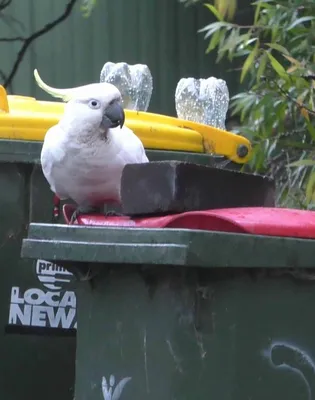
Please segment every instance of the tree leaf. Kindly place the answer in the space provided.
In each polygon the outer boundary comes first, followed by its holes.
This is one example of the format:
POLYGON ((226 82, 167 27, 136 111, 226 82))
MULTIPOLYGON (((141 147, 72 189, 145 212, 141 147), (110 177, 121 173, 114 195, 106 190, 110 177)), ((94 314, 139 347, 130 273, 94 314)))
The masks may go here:
POLYGON ((298 66, 296 65, 292 65, 294 66, 289 67, 286 72, 289 74, 297 70, 298 68, 298 66))
POLYGON ((86 18, 90 17, 91 14, 95 6, 96 6, 97 0, 82 0, 80 7, 81 12, 84 18, 86 18))
POLYGON ((315 171, 312 171, 308 179, 308 181, 306 187, 306 201, 308 204, 312 201, 314 192, 315 190, 315 171))
POLYGON ((277 73, 279 76, 283 77, 287 77, 286 71, 285 70, 283 66, 272 56, 270 52, 266 52, 267 55, 270 61, 273 68, 277 73))
POLYGON ((315 17, 313 16, 307 16, 294 20, 294 22, 287 28, 287 32, 288 31, 292 29, 296 26, 304 22, 310 21, 314 19, 315 17))
POLYGON ((285 54, 288 56, 290 56, 290 54, 286 48, 281 45, 277 43, 266 43, 267 46, 271 48, 279 51, 280 53, 285 54))
MULTIPOLYGON (((232 20, 235 14, 235 13, 237 6, 237 0, 229 0, 229 5, 227 11, 227 18, 228 20, 232 20)), ((221 0, 217 0, 219 1, 221 0)))
POLYGON ((312 145, 303 143, 299 141, 300 142, 289 140, 281 140, 281 143, 282 147, 287 148, 292 148, 304 150, 313 150, 313 146, 312 145))
POLYGON ((227 22, 221 21, 218 21, 211 23, 204 27, 198 30, 199 33, 203 32, 207 32, 209 31, 213 32, 223 27, 233 27, 233 25, 227 22))
POLYGON ((223 21, 223 15, 221 14, 220 13, 212 4, 206 3, 203 5, 210 10, 213 14, 219 21, 223 21))
POLYGON ((263 54, 260 58, 259 66, 257 70, 257 74, 256 79, 257 77, 257 82, 259 82, 261 78, 262 75, 264 74, 268 58, 266 53, 263 53, 263 54))
POLYGON ((257 4, 256 2, 256 8, 254 18, 254 25, 256 25, 258 21, 259 17, 262 4, 262 3, 260 0, 257 4))
POLYGON ((301 107, 300 112, 303 117, 308 121, 310 121, 309 112, 303 107, 301 107))
POLYGON ((206 54, 207 54, 213 50, 218 44, 220 40, 221 33, 220 29, 213 34, 208 46, 206 50, 206 54))
POLYGON ((308 131, 312 139, 315 140, 315 128, 311 122, 310 121, 306 121, 306 126, 307 124, 308 131))
POLYGON ((250 3, 253 5, 259 5, 257 4, 261 3, 261 7, 264 8, 264 7, 268 8, 271 6, 266 3, 271 3, 275 0, 257 0, 257 1, 250 3))
POLYGON ((258 41, 255 46, 245 61, 243 66, 241 74, 240 81, 242 83, 249 69, 253 63, 257 54, 258 50, 258 41))
POLYGON ((214 0, 215 5, 221 15, 226 16, 227 16, 228 19, 232 19, 235 13, 236 8, 237 4, 237 0, 214 0))
POLYGON ((203 37, 206 39, 212 35, 215 32, 221 29, 221 28, 225 28, 228 30, 232 28, 233 26, 232 24, 225 22, 218 21, 213 23, 212 23, 203 28, 197 31, 200 33, 201 32, 206 32, 205 36, 203 37))
POLYGON ((301 63, 297 60, 291 56, 283 54, 284 57, 293 64, 299 66, 301 66, 301 63))
POLYGON ((258 40, 258 37, 253 37, 244 42, 245 46, 247 46, 253 43, 258 40))
POLYGON ((275 23, 272 27, 271 34, 271 39, 273 43, 276 39, 279 31, 279 26, 276 24, 275 23))
POLYGON ((293 162, 287 165, 290 167, 294 167, 309 166, 315 166, 315 160, 307 159, 303 159, 305 160, 300 160, 293 162))

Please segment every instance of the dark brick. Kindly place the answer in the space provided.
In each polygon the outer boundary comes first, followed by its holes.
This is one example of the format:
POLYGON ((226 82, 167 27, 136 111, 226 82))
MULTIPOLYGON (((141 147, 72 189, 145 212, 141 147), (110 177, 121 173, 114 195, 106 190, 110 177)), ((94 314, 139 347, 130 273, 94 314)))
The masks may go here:
POLYGON ((161 162, 152 162, 144 164, 129 164, 123 170, 121 187, 122 211, 128 215, 142 215, 176 213, 187 211, 234 207, 266 206, 271 207, 275 205, 275 190, 273 180, 263 176, 199 165, 174 161, 165 161, 161 162))

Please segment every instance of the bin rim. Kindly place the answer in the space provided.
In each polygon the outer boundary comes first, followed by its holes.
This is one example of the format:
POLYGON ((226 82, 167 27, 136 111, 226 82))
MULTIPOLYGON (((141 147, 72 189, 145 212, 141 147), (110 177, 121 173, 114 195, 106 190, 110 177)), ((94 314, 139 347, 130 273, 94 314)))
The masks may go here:
POLYGON ((166 265, 212 268, 224 268, 228 267, 239 268, 314 268, 315 240, 255 235, 184 229, 158 229, 94 227, 57 224, 32 223, 29 227, 28 237, 23 240, 21 254, 23 258, 44 259, 56 262, 71 261, 81 263, 130 264, 166 265))

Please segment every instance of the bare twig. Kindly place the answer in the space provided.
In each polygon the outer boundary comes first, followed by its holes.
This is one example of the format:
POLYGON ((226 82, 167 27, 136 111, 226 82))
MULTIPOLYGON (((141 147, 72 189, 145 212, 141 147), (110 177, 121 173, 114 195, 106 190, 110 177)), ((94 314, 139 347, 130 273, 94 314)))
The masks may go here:
MULTIPOLYGON (((18 37, 6 39, 0 39, 0 41, 5 42, 22 41, 23 45, 17 55, 16 59, 14 63, 11 71, 2 85, 6 88, 10 86, 17 72, 20 65, 23 60, 27 50, 34 40, 47 33, 55 27, 61 23, 69 17, 74 7, 78 0, 69 0, 62 15, 57 18, 53 21, 47 24, 42 28, 32 34, 28 37, 24 38, 22 37, 18 37)), ((13 0, 2 0, 2 3, 9 3, 13 0)), ((1 7, 1 1, 0 4, 1 7)))
POLYGON ((25 31, 25 25, 19 20, 10 14, 4 13, 1 11, 0 10, 0 15, 1 21, 7 25, 10 28, 17 32, 15 26, 17 26, 23 31, 25 31))
POLYGON ((12 0, 1 0, 0 3, 0 12, 1 12, 11 4, 12 0))
MULTIPOLYGON (((7 76, 1 69, 0 71, 0 77, 3 82, 7 80, 7 76)), ((7 86, 7 87, 12 94, 12 81, 11 84, 7 86)))
POLYGON ((13 24, 14 24, 18 25, 21 29, 25 29, 24 25, 17 19, 11 15, 7 14, 6 15, 3 11, 12 3, 12 0, 0 0, 0 17, 2 21, 3 22, 8 26, 11 28, 13 28, 13 24))
POLYGON ((274 80, 273 79, 273 83, 275 83, 280 92, 289 100, 295 104, 299 109, 305 109, 310 115, 315 116, 315 111, 311 109, 303 103, 298 102, 297 100, 292 97, 289 93, 282 89, 280 85, 274 80))
POLYGON ((23 42, 26 41, 26 38, 19 36, 18 37, 6 38, 0 38, 0 42, 14 42, 19 41, 23 42))
POLYGON ((304 75, 302 76, 305 80, 310 81, 311 81, 315 80, 315 76, 314 74, 310 74, 308 75, 304 75))
POLYGON ((7 78, 6 74, 1 70, 0 71, 0 76, 3 81, 5 81, 7 78))

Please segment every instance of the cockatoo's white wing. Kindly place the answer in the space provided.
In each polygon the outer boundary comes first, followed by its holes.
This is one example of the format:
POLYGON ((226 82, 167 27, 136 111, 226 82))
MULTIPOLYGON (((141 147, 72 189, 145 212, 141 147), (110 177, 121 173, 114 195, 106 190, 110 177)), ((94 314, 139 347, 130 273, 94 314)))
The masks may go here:
POLYGON ((115 130, 115 140, 117 144, 118 149, 117 154, 118 156, 124 158, 125 164, 140 163, 145 163, 149 161, 147 157, 142 143, 140 139, 136 136, 132 130, 125 126, 120 130, 115 130))
POLYGON ((60 125, 55 125, 48 130, 45 136, 43 145, 41 153, 41 164, 44 175, 50 185, 52 191, 57 194, 60 199, 66 199, 69 197, 67 192, 67 188, 62 185, 63 179, 58 179, 58 177, 62 176, 64 172, 62 168, 62 163, 66 156, 65 148, 63 145, 64 133, 59 126, 60 125))

